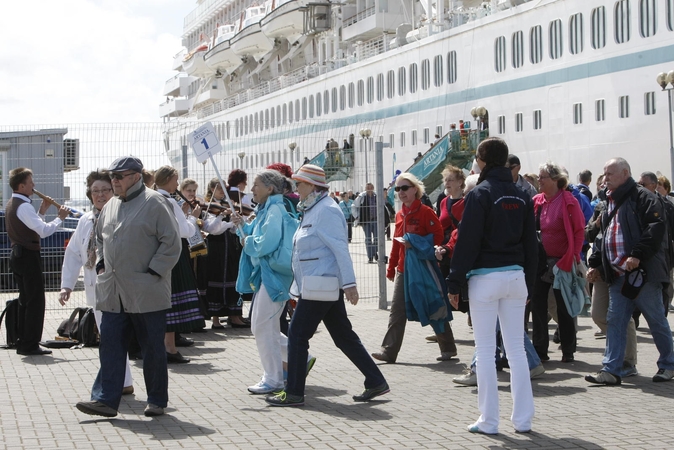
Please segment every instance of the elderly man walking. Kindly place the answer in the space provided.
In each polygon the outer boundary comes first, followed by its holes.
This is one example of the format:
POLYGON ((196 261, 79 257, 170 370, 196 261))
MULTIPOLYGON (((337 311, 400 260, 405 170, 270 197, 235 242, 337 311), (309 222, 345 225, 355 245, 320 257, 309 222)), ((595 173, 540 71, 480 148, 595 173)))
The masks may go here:
POLYGON ((670 381, 674 376, 674 354, 671 330, 664 313, 661 293, 662 283, 670 281, 665 258, 663 239, 666 233, 662 206, 655 195, 637 184, 631 176, 630 165, 622 158, 615 158, 606 163, 604 171, 607 194, 607 207, 600 217, 602 237, 595 242, 593 253, 589 260, 590 269, 587 276, 590 283, 602 277, 609 285, 609 303, 606 347, 601 372, 585 377, 586 381, 597 384, 616 385, 621 383, 621 371, 625 354, 627 326, 635 307, 639 308, 647 321, 655 344, 660 354, 657 364, 659 369, 652 379, 655 382, 670 381))
POLYGON ((171 271, 181 254, 181 243, 176 220, 170 204, 161 194, 145 187, 141 176, 142 162, 135 157, 128 156, 116 159, 109 168, 115 195, 101 211, 96 228, 97 257, 96 308, 102 311, 101 338, 99 353, 101 367, 92 389, 91 401, 77 403, 76 408, 85 414, 116 417, 122 393, 127 352, 131 330, 137 337, 143 354, 143 369, 148 399, 144 414, 148 416, 163 415, 168 399, 168 384, 167 361, 164 343, 166 312, 171 306, 171 271))

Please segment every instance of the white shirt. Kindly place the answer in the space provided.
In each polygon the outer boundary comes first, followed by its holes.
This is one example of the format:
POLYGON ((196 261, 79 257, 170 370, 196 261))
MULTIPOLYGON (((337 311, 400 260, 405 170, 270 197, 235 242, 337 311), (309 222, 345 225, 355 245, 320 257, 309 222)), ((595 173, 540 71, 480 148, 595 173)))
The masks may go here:
POLYGON ((182 238, 188 238, 192 236, 196 233, 196 218, 190 215, 188 219, 175 199, 172 198, 168 192, 162 189, 157 189, 157 193, 158 192, 168 199, 172 206, 174 214, 176 218, 178 224, 180 236, 182 238))
POLYGON ((37 213, 31 204, 31 200, 27 197, 18 193, 13 193, 12 198, 24 199, 28 203, 22 203, 17 209, 17 217, 29 228, 37 233, 41 238, 45 238, 53 234, 61 224, 62 220, 58 217, 47 224, 44 220, 45 216, 37 213))

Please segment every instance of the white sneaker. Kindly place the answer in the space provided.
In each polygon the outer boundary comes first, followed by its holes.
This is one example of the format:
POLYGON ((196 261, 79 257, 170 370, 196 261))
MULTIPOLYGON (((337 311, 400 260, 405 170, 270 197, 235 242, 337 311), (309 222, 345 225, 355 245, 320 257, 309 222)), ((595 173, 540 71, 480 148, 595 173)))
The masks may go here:
POLYGON ((441 352, 441 355, 435 359, 438 361, 447 361, 451 359, 453 357, 457 356, 457 352, 453 351, 455 352, 441 352))
POLYGON ((545 369, 542 363, 530 370, 530 379, 533 379, 545 373, 545 369))
POLYGON ((477 376, 475 372, 471 371, 461 376, 453 378, 453 382, 457 384, 459 384, 467 386, 477 386, 477 376))
POLYGON ((263 382, 261 379, 256 385, 250 386, 247 388, 249 392, 256 395, 269 394, 282 390, 283 390, 283 386, 279 387, 273 387, 263 382))
POLYGON ((674 370, 664 369, 659 369, 657 373, 653 376, 652 381, 657 382, 662 382, 671 380, 674 376, 674 370))

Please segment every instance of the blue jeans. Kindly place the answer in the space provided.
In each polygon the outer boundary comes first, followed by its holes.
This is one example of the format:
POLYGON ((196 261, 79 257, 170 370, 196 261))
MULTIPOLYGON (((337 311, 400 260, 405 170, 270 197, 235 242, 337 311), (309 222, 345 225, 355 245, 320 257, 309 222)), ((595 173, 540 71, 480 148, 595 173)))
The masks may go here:
POLYGON ((309 342, 321 321, 323 321, 335 344, 351 361, 361 372, 365 377, 364 385, 366 389, 377 387, 385 382, 385 378, 364 347, 356 333, 352 330, 352 326, 347 316, 342 291, 337 301, 319 301, 300 299, 293 315, 289 329, 288 342, 288 377, 285 391, 289 394, 304 396, 309 342))
MULTIPOLYGON (((524 337, 524 347, 527 359, 529 370, 531 370, 541 364, 541 361, 528 335, 525 330, 524 337)), ((497 362, 506 357, 506 351, 502 341, 497 342, 496 357, 497 362)), ((476 361, 477 357, 477 351, 475 351, 471 363, 471 371, 475 372, 476 361)), ((500 324, 497 320, 497 326, 496 333, 500 335, 500 324)))
POLYGON ((160 407, 166 407, 168 399, 168 382, 167 361, 164 340, 166 325, 166 310, 146 313, 132 314, 126 313, 122 307, 120 313, 103 312, 100 332, 101 336, 99 350, 100 368, 92 389, 91 400, 100 402, 117 410, 120 404, 126 369, 126 359, 131 331, 134 331, 141 348, 143 359, 143 370, 146 388, 148 395, 147 402, 160 407))
POLYGON ((373 259, 377 253, 378 237, 377 222, 375 219, 374 221, 364 222, 362 223, 363 229, 365 236, 365 242, 368 260, 373 260, 373 259))
POLYGON ((657 364, 659 369, 665 369, 674 370, 674 356, 672 336, 669 324, 664 314, 662 302, 662 284, 654 282, 645 283, 636 299, 630 300, 621 294, 621 289, 625 279, 624 275, 617 278, 609 287, 609 306, 607 316, 606 348, 603 360, 603 366, 602 370, 619 376, 622 369, 626 345, 626 330, 635 307, 639 308, 647 322, 655 344, 660 354, 657 364))

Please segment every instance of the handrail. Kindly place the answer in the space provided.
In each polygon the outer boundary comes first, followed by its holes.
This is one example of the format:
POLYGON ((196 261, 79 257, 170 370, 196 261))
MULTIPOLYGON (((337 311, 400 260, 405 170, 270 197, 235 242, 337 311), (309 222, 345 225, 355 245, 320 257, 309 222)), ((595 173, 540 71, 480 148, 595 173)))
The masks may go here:
POLYGON ((375 5, 360 12, 355 15, 343 20, 343 27, 346 27, 375 14, 375 5))

